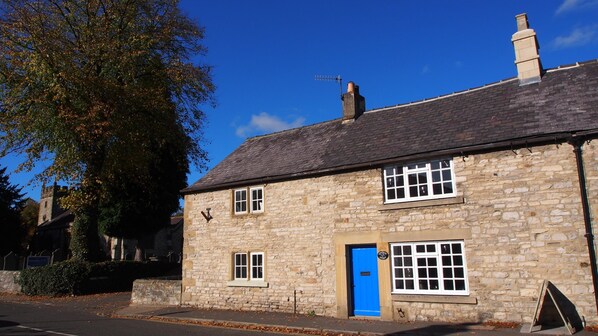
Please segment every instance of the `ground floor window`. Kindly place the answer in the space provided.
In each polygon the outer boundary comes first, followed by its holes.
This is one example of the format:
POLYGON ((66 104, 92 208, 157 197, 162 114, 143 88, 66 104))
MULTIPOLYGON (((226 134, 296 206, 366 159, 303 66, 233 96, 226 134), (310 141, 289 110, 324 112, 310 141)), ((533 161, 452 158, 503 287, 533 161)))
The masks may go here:
POLYGON ((463 241, 431 241, 427 242, 391 243, 392 265, 392 287, 393 293, 402 294, 430 294, 453 295, 469 295, 465 257, 463 241))
POLYGON ((244 252, 240 253, 234 253, 233 280, 255 280, 264 281, 264 252, 244 252))

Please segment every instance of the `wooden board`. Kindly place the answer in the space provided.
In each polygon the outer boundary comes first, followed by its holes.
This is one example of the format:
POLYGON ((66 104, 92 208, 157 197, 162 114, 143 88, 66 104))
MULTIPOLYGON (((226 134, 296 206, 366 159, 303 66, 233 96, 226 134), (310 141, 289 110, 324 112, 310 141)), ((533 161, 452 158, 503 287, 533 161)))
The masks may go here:
POLYGON ((572 325, 569 318, 563 314, 563 310, 556 299, 552 289, 555 286, 547 280, 544 280, 538 298, 532 321, 529 328, 529 333, 538 332, 537 326, 540 326, 554 322, 563 323, 559 326, 565 326, 571 336, 576 330, 572 325))

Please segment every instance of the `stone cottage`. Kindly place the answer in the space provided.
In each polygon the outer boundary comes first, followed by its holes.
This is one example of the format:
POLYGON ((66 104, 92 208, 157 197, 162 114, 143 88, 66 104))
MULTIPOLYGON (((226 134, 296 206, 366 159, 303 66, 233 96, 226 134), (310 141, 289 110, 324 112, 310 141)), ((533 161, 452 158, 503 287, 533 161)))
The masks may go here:
POLYGON ((453 94, 402 105, 367 110, 358 86, 351 83, 343 98, 343 118, 249 139, 197 182, 185 189, 185 213, 182 303, 205 308, 264 310, 318 314, 343 318, 354 316, 378 316, 384 320, 425 320, 466 322, 499 321, 531 322, 544 279, 551 281, 587 323, 598 324, 596 305, 596 265, 592 221, 598 214, 598 60, 549 69, 542 69, 535 32, 529 28, 525 13, 516 17, 518 30, 513 36, 518 77, 453 94))

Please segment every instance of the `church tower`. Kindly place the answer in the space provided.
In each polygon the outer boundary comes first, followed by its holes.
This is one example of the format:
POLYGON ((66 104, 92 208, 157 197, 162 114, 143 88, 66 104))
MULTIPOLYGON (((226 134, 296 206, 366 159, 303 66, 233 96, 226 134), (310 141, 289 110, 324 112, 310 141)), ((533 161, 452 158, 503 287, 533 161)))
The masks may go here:
POLYGON ((39 207, 38 224, 39 225, 56 217, 65 212, 65 210, 60 206, 59 201, 60 198, 66 196, 68 193, 68 187, 64 186, 60 186, 55 183, 51 187, 42 186, 42 190, 39 207))

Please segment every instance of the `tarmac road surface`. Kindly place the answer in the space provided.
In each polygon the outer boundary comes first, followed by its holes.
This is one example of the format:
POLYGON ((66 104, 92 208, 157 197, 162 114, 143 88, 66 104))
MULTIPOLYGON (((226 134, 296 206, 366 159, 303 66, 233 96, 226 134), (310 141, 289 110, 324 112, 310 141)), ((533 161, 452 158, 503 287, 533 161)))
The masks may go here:
POLYGON ((108 314, 111 310, 128 304, 129 293, 122 293, 123 302, 102 302, 102 300, 90 300, 86 303, 84 298, 70 298, 45 300, 41 298, 30 298, 22 296, 14 296, 0 295, 0 336, 83 336, 106 335, 110 336, 173 335, 220 335, 224 336, 241 335, 272 336, 281 334, 242 330, 218 328, 192 325, 161 323, 144 320, 116 319, 98 315, 98 312, 108 314))

